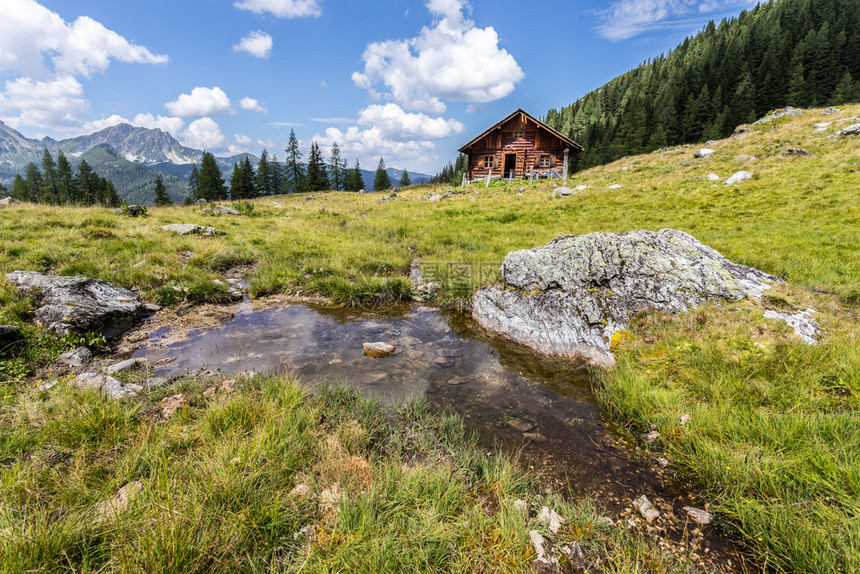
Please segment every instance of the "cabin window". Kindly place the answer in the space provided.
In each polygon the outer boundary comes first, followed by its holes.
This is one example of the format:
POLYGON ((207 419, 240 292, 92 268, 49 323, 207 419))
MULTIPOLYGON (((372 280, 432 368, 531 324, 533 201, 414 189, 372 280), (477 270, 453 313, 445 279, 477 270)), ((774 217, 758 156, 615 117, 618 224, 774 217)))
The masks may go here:
POLYGON ((524 138, 524 130, 520 129, 521 130, 514 130, 513 135, 514 138, 517 139, 524 138))
POLYGON ((485 168, 490 168, 490 169, 494 167, 494 156, 484 156, 482 159, 482 167, 485 168))
POLYGON ((547 154, 542 154, 544 155, 540 155, 538 165, 541 168, 547 168, 551 167, 551 156, 547 154))

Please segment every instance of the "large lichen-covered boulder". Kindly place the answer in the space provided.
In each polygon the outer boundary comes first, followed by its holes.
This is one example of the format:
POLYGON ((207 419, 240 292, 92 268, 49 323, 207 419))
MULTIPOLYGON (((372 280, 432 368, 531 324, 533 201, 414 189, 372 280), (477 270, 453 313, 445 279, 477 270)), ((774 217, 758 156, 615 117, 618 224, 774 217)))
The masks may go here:
POLYGON ((542 247, 509 253, 500 268, 505 284, 480 290, 473 296, 472 317, 487 330, 551 356, 581 357, 601 366, 609 366, 614 362, 610 349, 611 336, 627 326, 633 313, 649 309, 678 313, 712 298, 735 300, 748 296, 759 296, 777 278, 755 269, 734 263, 688 234, 678 230, 666 229, 658 232, 640 231, 561 236, 542 247))
POLYGON ((31 271, 14 271, 6 275, 6 280, 21 290, 34 296, 40 304, 34 314, 34 322, 59 334, 66 334, 70 332, 100 332, 107 338, 116 337, 132 327, 137 316, 144 312, 140 297, 134 292, 101 280, 67 276, 53 276, 31 271))

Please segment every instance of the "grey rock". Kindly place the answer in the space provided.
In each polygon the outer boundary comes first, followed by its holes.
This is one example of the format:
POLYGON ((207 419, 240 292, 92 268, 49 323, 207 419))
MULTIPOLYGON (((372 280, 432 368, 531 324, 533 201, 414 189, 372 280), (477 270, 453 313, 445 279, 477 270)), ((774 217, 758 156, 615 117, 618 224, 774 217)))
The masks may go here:
POLYGON ((704 510, 698 509, 694 507, 688 506, 684 506, 683 509, 691 519, 696 523, 700 525, 707 525, 711 523, 713 519, 712 514, 704 510))
POLYGON ((766 124, 783 117, 795 117, 802 114, 802 109, 789 106, 784 108, 772 111, 752 124, 755 125, 761 125, 766 124))
POLYGON ((197 225, 195 224, 186 223, 184 224, 173 224, 162 226, 162 230, 174 232, 180 235, 186 235, 195 234, 205 236, 214 236, 222 234, 215 229, 216 228, 197 225))
POLYGON ((7 197, 0 199, 0 205, 4 206, 8 206, 18 204, 22 203, 21 202, 14 198, 10 197, 7 197))
POLYGON ((64 353, 57 358, 57 361, 70 367, 75 368, 81 368, 88 364, 93 360, 93 352, 87 346, 81 346, 76 349, 64 353))
POLYGON ((140 387, 136 385, 124 385, 116 379, 107 375, 89 372, 79 375, 74 379, 74 383, 85 389, 95 389, 104 394, 112 398, 120 399, 129 398, 135 396, 140 387))
POLYGON ((445 196, 446 198, 445 194, 431 194, 427 196, 427 200, 431 202, 436 202, 441 201, 445 196))
POLYGON ((106 373, 111 374, 138 369, 146 363, 144 359, 140 358, 132 358, 114 364, 107 367, 106 373))
POLYGON ((753 176, 750 172, 746 171, 739 171, 734 174, 726 180, 725 185, 729 186, 746 181, 752 178, 753 176))
POLYGON ((824 128, 828 127, 833 124, 833 121, 829 121, 827 122, 815 123, 814 126, 816 128, 824 128))
POLYGON ((610 351, 611 337, 626 326, 631 316, 638 311, 652 309, 668 312, 680 312, 710 299, 737 300, 749 295, 757 297, 778 279, 755 269, 734 263, 682 231, 667 229, 658 232, 636 231, 621 234, 607 233, 562 236, 541 247, 509 253, 500 270, 506 286, 481 289, 473 297, 472 316, 482 327, 503 337, 550 356, 581 357, 598 365, 611 366, 614 361, 610 351))
POLYGON ((589 188, 588 187, 588 186, 584 184, 580 185, 575 188, 575 191, 584 191, 589 188))
POLYGON ((570 196, 575 194, 576 192, 566 187, 559 187, 554 189, 552 193, 553 197, 559 196, 564 197, 570 196))
POLYGON ((801 312, 791 313, 768 309, 763 312, 765 318, 783 321, 788 324, 801 339, 806 343, 810 345, 817 344, 816 336, 820 333, 820 324, 809 316, 814 312, 811 308, 801 312))
POLYGON ((711 181, 718 181, 721 179, 720 176, 714 173, 709 173, 705 178, 711 181))
POLYGON ((706 148, 702 148, 695 152, 694 157, 697 158, 709 158, 715 153, 715 149, 706 148))
POLYGON ((836 133, 837 136, 843 136, 856 135, 860 134, 860 123, 854 124, 838 131, 836 133))
POLYGON ((624 187, 624 186, 620 184, 614 184, 609 186, 606 188, 611 190, 620 189, 624 187))
POLYGON ((645 443, 651 444, 655 443, 661 436, 659 432, 655 430, 648 432, 644 437, 645 443))
POLYGON ((143 311, 147 313, 155 313, 161 310, 163 308, 162 307, 156 304, 149 303, 143 305, 143 311))
POLYGON ((645 495, 642 495, 633 501, 634 507, 647 522, 650 523, 661 515, 657 509, 656 509, 645 495))
POLYGON ((755 156, 746 154, 742 154, 737 156, 736 155, 736 160, 743 162, 747 162, 756 161, 758 158, 755 156))
POLYGON ((823 111, 821 115, 823 116, 832 115, 838 113, 842 113, 843 110, 840 109, 836 107, 828 107, 823 111))
POLYGON ((121 214, 131 217, 141 217, 146 215, 147 211, 145 207, 138 205, 128 205, 121 209, 121 214))
POLYGON ((785 152, 785 156, 806 156, 810 155, 810 152, 802 148, 790 147, 785 152))
POLYGON ((204 205, 208 203, 206 199, 199 199, 193 203, 198 206, 200 205, 204 205))
POLYGON ((236 215, 240 215, 240 212, 232 207, 219 205, 212 208, 212 213, 215 214, 236 215))
POLYGON ((80 277, 54 276, 28 271, 14 271, 6 275, 7 281, 19 289, 35 296, 40 304, 34 315, 35 322, 57 333, 100 331, 107 338, 116 337, 132 327, 135 319, 142 311, 141 299, 136 293, 101 280, 80 277))

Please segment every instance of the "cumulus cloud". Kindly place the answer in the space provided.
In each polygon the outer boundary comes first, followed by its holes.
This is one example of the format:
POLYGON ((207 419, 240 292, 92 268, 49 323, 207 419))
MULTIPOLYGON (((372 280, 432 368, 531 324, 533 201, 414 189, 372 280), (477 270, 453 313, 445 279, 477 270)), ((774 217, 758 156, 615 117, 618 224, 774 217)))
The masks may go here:
POLYGON ((211 117, 204 117, 191 122, 188 127, 181 135, 181 142, 187 146, 203 150, 210 150, 223 148, 227 140, 221 131, 219 125, 211 117))
POLYGON ((73 23, 67 23, 56 13, 44 7, 34 0, 4 0, 3 16, 0 20, 0 70, 12 70, 28 75, 42 78, 54 71, 57 75, 78 75, 89 76, 93 73, 104 71, 112 60, 133 63, 162 64, 168 62, 168 56, 154 54, 144 47, 130 42, 120 35, 87 16, 78 17, 73 23), (54 70, 49 70, 45 64, 45 55, 50 56, 54 70))
POLYGON ((390 165, 428 165, 437 158, 434 153, 436 146, 433 140, 439 140, 463 132, 465 128, 462 123, 456 120, 439 117, 431 117, 422 113, 408 113, 396 104, 391 103, 383 105, 372 105, 359 112, 358 125, 343 129, 330 127, 322 134, 315 135, 313 139, 324 147, 329 147, 336 141, 345 155, 363 158, 372 158, 385 157, 390 165))
POLYGON ((235 155, 243 153, 252 153, 252 146, 253 140, 245 134, 234 134, 234 143, 229 145, 227 149, 231 155, 235 155))
POLYGON ((682 27, 687 29, 701 24, 700 17, 737 9, 739 7, 753 7, 756 2, 748 0, 617 0, 607 9, 599 13, 602 23, 595 28, 601 36, 613 41, 621 41, 649 31, 682 27))
POLYGON ((233 46, 232 50, 236 52, 246 52, 258 58, 266 58, 270 55, 273 45, 273 41, 272 36, 267 33, 257 30, 248 34, 241 39, 239 43, 233 46))
POLYGON ((164 105, 172 115, 182 117, 198 117, 222 114, 232 112, 231 103, 225 92, 217 86, 212 88, 200 87, 195 87, 190 94, 182 94, 174 101, 168 102, 164 105))
POLYGON ((0 95, 0 120, 16 129, 20 126, 27 126, 65 131, 72 131, 81 127, 80 113, 87 109, 88 103, 83 94, 82 85, 74 77, 66 75, 52 80, 41 81, 23 77, 7 81, 0 95))
POLYGON ((372 105, 360 112, 358 124, 362 126, 369 126, 378 130, 383 137, 392 141, 435 140, 445 138, 455 134, 462 133, 466 128, 460 121, 440 117, 432 118, 422 113, 407 113, 398 105, 390 103, 385 105, 372 105))
POLYGON ((150 129, 160 129, 165 132, 169 133, 175 137, 181 134, 185 124, 181 118, 176 117, 154 116, 149 113, 144 114, 137 114, 130 123, 133 125, 150 129))
POLYGON ((240 100, 240 107, 246 110, 259 112, 263 113, 267 111, 266 108, 261 105, 258 100, 249 97, 245 97, 240 100))
POLYGON ((497 100, 512 93, 517 83, 524 77, 524 73, 512 55, 500 47, 498 35, 493 27, 479 28, 463 14, 470 7, 465 0, 428 0, 427 7, 436 19, 432 27, 424 27, 416 38, 369 43, 363 55, 364 70, 351 75, 355 84, 377 96, 385 96, 405 108, 428 113, 443 113, 446 109, 443 99, 483 103, 497 100), (384 89, 376 89, 381 84, 384 89))
POLYGON ((242 0, 234 3, 234 7, 259 14, 269 13, 278 18, 319 17, 322 13, 320 4, 320 0, 242 0))

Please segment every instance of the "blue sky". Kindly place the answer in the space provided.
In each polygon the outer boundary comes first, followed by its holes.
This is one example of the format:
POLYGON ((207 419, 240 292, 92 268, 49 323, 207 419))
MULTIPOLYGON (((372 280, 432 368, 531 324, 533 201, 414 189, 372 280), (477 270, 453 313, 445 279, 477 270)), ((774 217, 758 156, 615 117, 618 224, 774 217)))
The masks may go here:
POLYGON ((373 169, 381 156, 389 166, 432 174, 454 158, 458 147, 519 107, 537 116, 567 104, 646 59, 671 49, 710 20, 730 17, 755 4, 746 0, 529 0, 191 0, 133 2, 126 0, 0 0, 0 120, 29 137, 51 136, 58 139, 89 133, 119 122, 167 130, 184 144, 223 155, 266 150, 280 157, 292 128, 306 149, 315 139, 325 150, 336 140, 351 166, 357 158, 365 169, 373 169))

